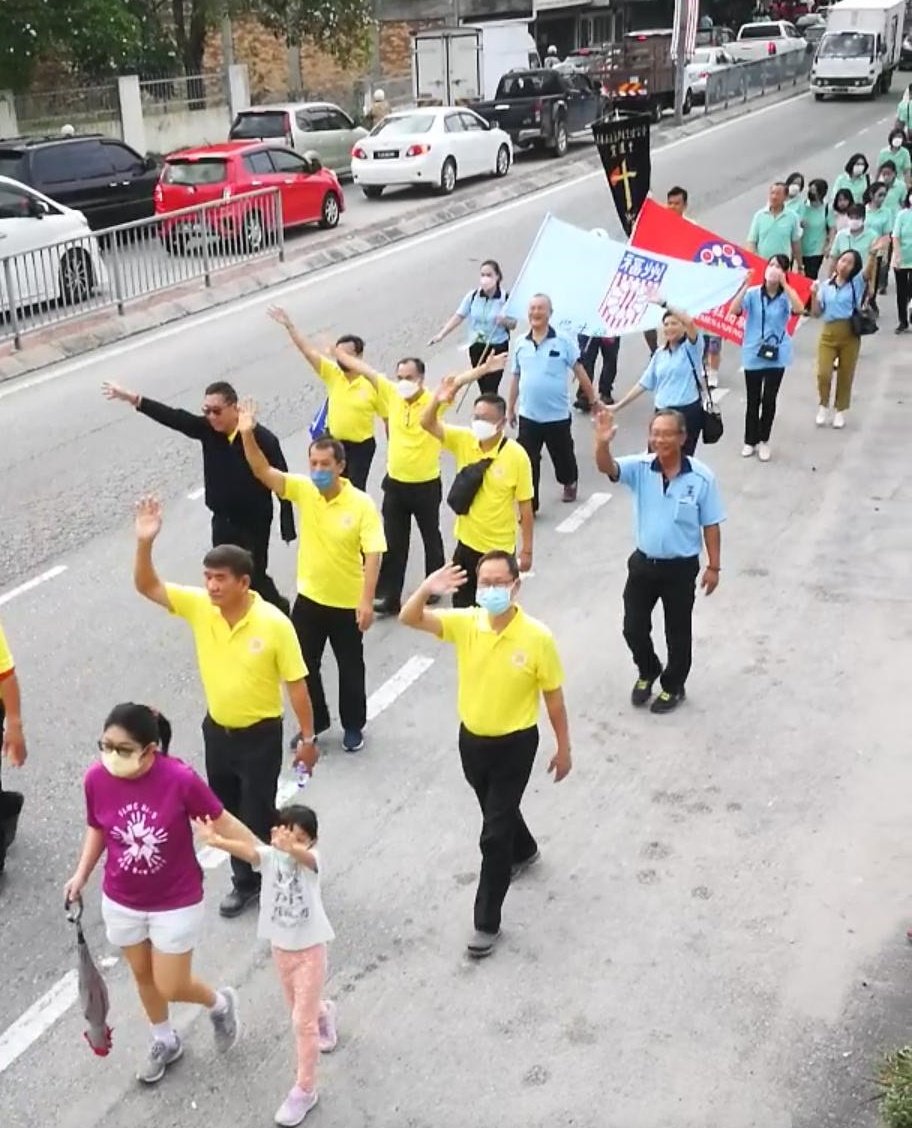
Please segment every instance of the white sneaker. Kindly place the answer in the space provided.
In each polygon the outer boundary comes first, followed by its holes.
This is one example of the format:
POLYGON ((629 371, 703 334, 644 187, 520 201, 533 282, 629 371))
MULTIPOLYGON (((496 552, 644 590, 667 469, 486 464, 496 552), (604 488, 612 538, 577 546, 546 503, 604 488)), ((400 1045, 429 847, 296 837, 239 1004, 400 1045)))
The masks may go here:
POLYGON ((833 418, 832 425, 834 429, 841 429, 845 427, 846 421, 845 412, 840 411, 836 411, 833 418))
POLYGON ((822 406, 818 408, 815 421, 818 428, 827 424, 829 413, 828 408, 822 406))
POLYGON ((771 451, 768 443, 760 442, 758 450, 758 457, 760 462, 768 462, 771 457, 771 451))
POLYGON ((717 374, 710 372, 707 377, 708 387, 711 389, 716 389, 718 386, 718 378, 717 374))
POLYGON ((753 445, 745 444, 742 448, 741 455, 744 459, 752 456, 756 453, 756 449, 753 445))

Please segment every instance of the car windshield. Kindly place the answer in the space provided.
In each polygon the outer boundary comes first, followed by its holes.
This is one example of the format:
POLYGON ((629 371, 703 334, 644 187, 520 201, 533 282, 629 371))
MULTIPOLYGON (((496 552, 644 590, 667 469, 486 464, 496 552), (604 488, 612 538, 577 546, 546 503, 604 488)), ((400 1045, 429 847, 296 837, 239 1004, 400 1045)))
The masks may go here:
POLYGON ((775 24, 756 24, 743 26, 740 30, 738 38, 741 40, 754 39, 778 39, 782 37, 779 26, 775 24))
POLYGON ((284 138, 288 130, 288 115, 283 111, 263 111, 259 112, 240 113, 236 118, 230 130, 230 138, 239 140, 252 139, 284 138))
POLYGON ((227 162, 223 159, 211 158, 196 160, 171 160, 167 162, 163 178, 165 183, 180 185, 191 185, 195 186, 217 184, 226 180, 227 162))
POLYGON ((371 136, 376 136, 382 133, 385 136, 393 136, 429 133, 432 128, 435 120, 435 115, 417 113, 387 117, 372 129, 371 136))
POLYGON ((556 77, 551 70, 540 72, 509 74, 502 76, 497 86, 495 98, 513 98, 536 97, 542 94, 559 93, 561 88, 556 77))
POLYGON ((15 151, 4 151, 0 150, 0 175, 21 181, 24 170, 24 163, 22 153, 15 151))
POLYGON ((874 34, 846 31, 847 32, 831 33, 824 36, 818 49, 818 57, 829 58, 866 58, 873 59, 874 43, 874 34))

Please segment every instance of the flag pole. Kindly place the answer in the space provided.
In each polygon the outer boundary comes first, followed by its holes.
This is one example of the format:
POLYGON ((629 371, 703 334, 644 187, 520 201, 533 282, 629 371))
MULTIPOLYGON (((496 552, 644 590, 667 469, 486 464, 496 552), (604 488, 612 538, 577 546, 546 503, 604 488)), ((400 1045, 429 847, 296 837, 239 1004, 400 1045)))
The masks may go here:
POLYGON ((676 25, 676 35, 674 65, 675 92, 674 103, 675 126, 681 126, 683 122, 683 105, 687 59, 686 50, 688 11, 689 4, 698 0, 678 0, 675 7, 676 25))

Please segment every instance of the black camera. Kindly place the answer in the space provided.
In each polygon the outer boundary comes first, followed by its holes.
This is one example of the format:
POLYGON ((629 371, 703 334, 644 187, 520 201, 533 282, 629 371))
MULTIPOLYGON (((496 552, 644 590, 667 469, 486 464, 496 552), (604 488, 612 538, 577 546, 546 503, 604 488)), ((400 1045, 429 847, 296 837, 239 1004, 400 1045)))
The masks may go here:
POLYGON ((779 354, 779 346, 775 344, 763 343, 758 350, 758 357, 766 361, 774 361, 778 360, 779 354))

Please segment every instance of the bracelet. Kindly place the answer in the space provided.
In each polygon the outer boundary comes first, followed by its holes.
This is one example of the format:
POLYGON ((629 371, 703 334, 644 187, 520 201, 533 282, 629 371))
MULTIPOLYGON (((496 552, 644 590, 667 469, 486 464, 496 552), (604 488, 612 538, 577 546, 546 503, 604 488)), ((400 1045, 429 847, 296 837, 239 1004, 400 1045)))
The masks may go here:
POLYGON ((711 571, 720 572, 721 568, 717 566, 713 566, 708 564, 706 567, 706 571, 711 571))

